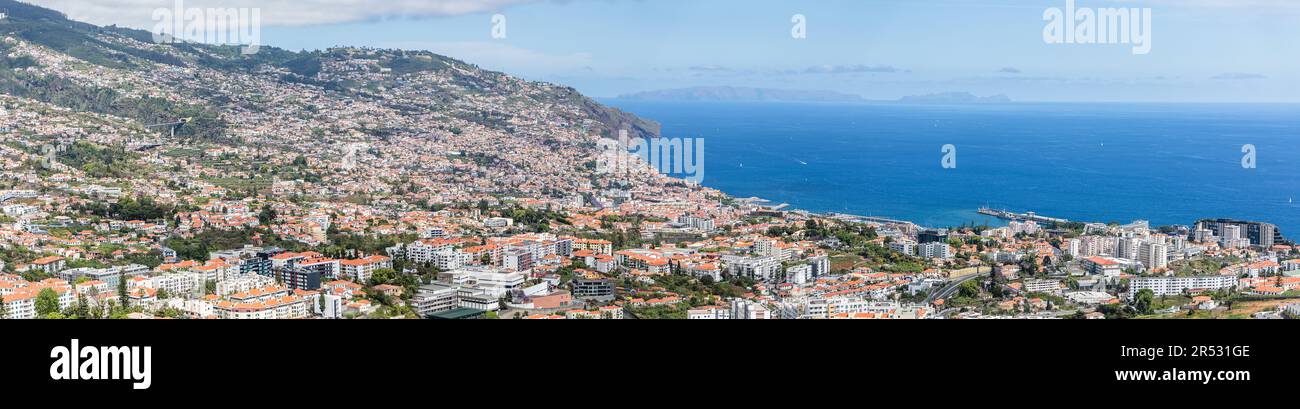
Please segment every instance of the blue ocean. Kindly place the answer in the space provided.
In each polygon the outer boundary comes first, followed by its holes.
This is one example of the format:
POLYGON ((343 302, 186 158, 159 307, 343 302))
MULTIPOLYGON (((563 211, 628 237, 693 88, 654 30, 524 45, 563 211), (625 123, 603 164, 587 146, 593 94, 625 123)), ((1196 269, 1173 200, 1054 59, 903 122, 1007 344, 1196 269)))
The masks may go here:
POLYGON ((602 101, 662 124, 664 137, 705 138, 704 184, 740 198, 755 196, 810 211, 889 217, 936 227, 976 224, 1001 225, 1001 221, 975 212, 982 206, 1088 222, 1123 222, 1146 219, 1154 225, 1189 225, 1202 218, 1235 218, 1276 223, 1289 238, 1300 237, 1300 173, 1300 105, 1236 104, 1121 104, 1039 103, 948 105, 681 102, 602 101), (942 146, 955 145, 956 168, 944 169, 942 146), (1254 145, 1255 168, 1243 168, 1244 145, 1254 145))

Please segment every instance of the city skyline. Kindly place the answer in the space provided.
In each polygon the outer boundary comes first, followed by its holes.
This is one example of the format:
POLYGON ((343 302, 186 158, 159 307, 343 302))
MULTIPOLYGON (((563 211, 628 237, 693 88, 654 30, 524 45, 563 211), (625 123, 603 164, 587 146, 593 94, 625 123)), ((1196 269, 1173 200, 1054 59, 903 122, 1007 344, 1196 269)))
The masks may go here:
POLYGON ((1272 321, 1300 320, 1300 107, 1295 40, 1300 0, 752 0, 0 0, 0 321, 6 391, 65 404, 79 400, 181 405, 192 400, 294 401, 497 399, 502 393, 586 402, 600 390, 669 404, 698 397, 702 385, 766 396, 824 386, 951 396, 1059 397, 1069 391, 1136 391, 1165 400, 1237 388, 1256 393, 1295 383, 1294 341, 1270 331, 1272 321), (654 332, 657 325, 689 325, 681 331, 654 332), (615 382, 588 382, 597 371, 615 382))

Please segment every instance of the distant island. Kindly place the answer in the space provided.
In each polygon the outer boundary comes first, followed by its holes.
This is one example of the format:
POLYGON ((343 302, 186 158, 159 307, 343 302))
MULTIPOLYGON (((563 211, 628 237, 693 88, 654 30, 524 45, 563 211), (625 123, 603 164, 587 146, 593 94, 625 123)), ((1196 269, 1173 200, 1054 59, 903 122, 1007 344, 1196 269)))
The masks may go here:
POLYGON ((985 103, 1008 103, 1013 101, 1008 97, 1002 94, 985 97, 980 97, 968 92, 947 92, 922 95, 908 96, 899 99, 898 102, 905 103, 932 104, 962 104, 985 103))
POLYGON ((721 86, 713 87, 697 87, 650 91, 621 95, 616 99, 629 100, 656 101, 708 101, 761 102, 864 102, 861 96, 822 90, 792 90, 757 88, 721 86))
POLYGON ((614 99, 636 101, 676 101, 699 102, 830 102, 851 103, 855 102, 870 103, 946 104, 1012 103, 1012 99, 1002 94, 980 97, 968 92, 950 92, 905 96, 896 100, 869 100, 858 95, 824 90, 796 90, 761 88, 721 86, 703 86, 683 88, 648 91, 617 96, 614 99))

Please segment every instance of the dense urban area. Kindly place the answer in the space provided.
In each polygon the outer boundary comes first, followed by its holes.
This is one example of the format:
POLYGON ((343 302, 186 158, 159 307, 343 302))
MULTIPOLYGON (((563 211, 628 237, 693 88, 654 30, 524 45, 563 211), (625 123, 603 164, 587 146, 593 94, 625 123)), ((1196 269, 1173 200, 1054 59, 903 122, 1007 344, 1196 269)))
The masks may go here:
POLYGON ((70 22, 55 12, 8 1, 0 42, 0 319, 942 319, 1293 318, 1300 315, 1300 251, 1272 223, 1208 217, 1179 226, 1079 222, 983 209, 1007 225, 924 227, 905 221, 794 210, 753 198, 745 199, 664 175, 626 155, 607 155, 597 144, 623 130, 638 138, 656 138, 659 126, 597 103, 564 86, 526 81, 426 52, 353 48, 297 53, 266 47, 255 56, 241 56, 235 47, 151 43, 144 32, 70 22))

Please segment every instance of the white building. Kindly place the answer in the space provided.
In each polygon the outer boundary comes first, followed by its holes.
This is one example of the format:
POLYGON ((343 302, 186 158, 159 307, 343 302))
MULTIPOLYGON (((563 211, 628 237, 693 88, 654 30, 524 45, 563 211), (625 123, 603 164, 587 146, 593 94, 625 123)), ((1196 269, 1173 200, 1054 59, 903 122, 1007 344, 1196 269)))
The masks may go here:
POLYGON ((918 245, 915 248, 917 257, 929 259, 948 259, 954 256, 952 248, 949 244, 942 242, 931 242, 918 245))
POLYGON ((1108 293, 1099 291, 1078 291, 1067 293, 1064 295, 1067 299, 1080 304, 1093 305, 1101 304, 1115 298, 1115 297, 1108 293))
POLYGON ((424 240, 418 240, 405 246, 405 257, 410 260, 417 263, 428 263, 434 261, 434 254, 442 252, 455 250, 460 241, 453 239, 428 239, 424 240))
POLYGON ((301 297, 289 295, 281 297, 269 297, 256 301, 243 302, 231 301, 222 301, 215 304, 214 309, 218 318, 223 319, 295 319, 306 318, 308 309, 307 302, 301 297))
POLYGON ((219 296, 224 296, 251 291, 253 289, 269 287, 276 284, 275 279, 270 276, 266 276, 255 274, 244 274, 231 277, 216 283, 215 294, 219 296))
POLYGON ((507 228, 513 226, 513 219, 509 218, 499 217, 492 217, 484 220, 484 226, 488 228, 507 228))
POLYGON ((1181 294, 1186 290, 1204 290, 1213 291, 1234 288, 1239 283, 1235 275, 1211 275, 1209 276, 1175 277, 1143 277, 1131 279, 1128 294, 1130 298, 1134 296, 1143 289, 1150 289, 1156 296, 1181 294))
POLYGON ((806 284, 812 280, 812 273, 813 267, 809 264, 802 264, 789 267, 786 272, 786 281, 798 285, 806 284))
POLYGON ((904 254, 909 255, 916 255, 916 242, 909 240, 895 240, 889 243, 889 248, 894 251, 904 254))
POLYGON ((495 300, 510 292, 511 290, 522 287, 526 279, 526 275, 518 272, 502 272, 486 269, 462 269, 448 273, 452 278, 452 285, 472 287, 483 291, 485 295, 495 300))
POLYGON ((688 310, 687 319, 731 319, 731 309, 723 306, 704 306, 688 310))
POLYGON ((343 277, 352 279, 359 283, 367 283, 376 269, 392 268, 392 259, 388 257, 379 255, 373 255, 368 257, 351 260, 344 260, 340 261, 341 273, 343 277))
POLYGON ((150 288, 166 292, 169 296, 178 296, 184 298, 197 298, 203 295, 206 283, 205 276, 200 273, 188 272, 190 273, 170 273, 152 277, 146 280, 144 285, 150 288))
POLYGON ((1059 294, 1062 290, 1060 282, 1056 280, 1036 279, 1028 279, 1023 282, 1023 290, 1027 293, 1042 293, 1059 294))
POLYGON ((775 240, 767 238, 763 238, 754 241, 753 246, 753 254, 760 256, 766 256, 773 255, 776 244, 775 240))
POLYGON ((769 310, 764 306, 756 302, 745 300, 737 299, 732 301, 731 306, 731 315, 732 319, 773 319, 769 310))
POLYGON ((1155 242, 1148 241, 1141 244, 1138 256, 1138 260, 1149 270, 1155 270, 1167 267, 1169 259, 1168 253, 1169 247, 1155 242))
POLYGON ((781 263, 778 258, 774 256, 754 257, 747 257, 731 255, 725 255, 721 257, 726 271, 730 274, 734 276, 746 277, 762 281, 770 281, 780 271, 781 263))

